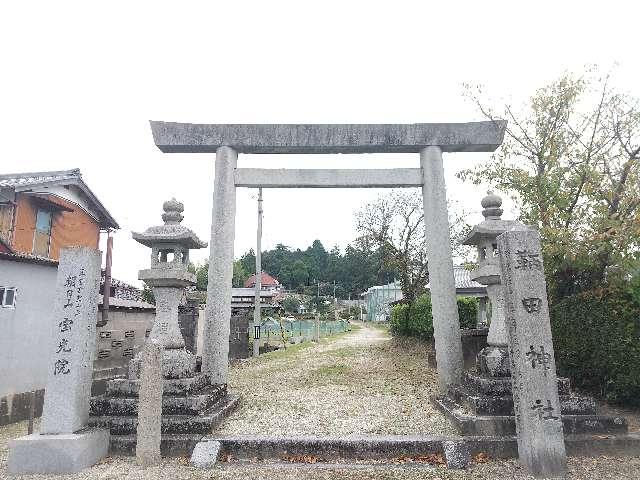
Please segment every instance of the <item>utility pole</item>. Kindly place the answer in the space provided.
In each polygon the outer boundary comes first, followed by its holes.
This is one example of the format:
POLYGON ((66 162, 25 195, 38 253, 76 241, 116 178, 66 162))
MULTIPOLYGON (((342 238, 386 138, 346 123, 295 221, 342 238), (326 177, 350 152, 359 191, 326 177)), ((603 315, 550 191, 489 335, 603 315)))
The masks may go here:
POLYGON ((339 319, 338 318, 338 308, 336 294, 336 281, 334 280, 333 292, 334 302, 334 312, 335 320, 339 319))
POLYGON ((101 320, 97 322, 97 327, 102 327, 107 325, 109 319, 110 297, 112 280, 111 276, 112 264, 113 238, 110 230, 107 230, 106 252, 105 261, 105 277, 103 288, 103 295, 102 316, 101 320))
POLYGON ((259 356, 260 331, 261 317, 261 275, 262 271, 261 266, 261 247, 262 225, 262 216, 263 212, 262 203, 262 189, 261 186, 258 190, 258 214, 257 237, 257 245, 255 259, 256 272, 255 277, 255 294, 254 307, 253 328, 254 332, 253 349, 253 356, 255 357, 259 356))

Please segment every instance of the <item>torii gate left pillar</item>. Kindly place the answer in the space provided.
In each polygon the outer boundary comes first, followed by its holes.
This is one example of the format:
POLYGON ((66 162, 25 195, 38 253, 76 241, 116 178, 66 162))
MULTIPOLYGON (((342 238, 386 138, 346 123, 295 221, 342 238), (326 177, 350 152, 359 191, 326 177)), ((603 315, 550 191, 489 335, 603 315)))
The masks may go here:
POLYGON ((227 384, 233 264, 234 251, 236 187, 290 188, 365 187, 421 187, 423 194, 427 243, 428 266, 431 288, 436 355, 440 391, 445 394, 449 386, 459 382, 463 368, 462 351, 454 283, 442 158, 442 152, 494 151, 502 142, 506 125, 504 121, 463 123, 392 125, 387 124, 365 125, 239 125, 185 124, 151 121, 155 144, 164 152, 216 153, 206 317, 202 368, 214 384, 227 384), (373 170, 307 170, 237 169, 237 153, 261 154, 366 153, 420 153, 421 168, 373 170))

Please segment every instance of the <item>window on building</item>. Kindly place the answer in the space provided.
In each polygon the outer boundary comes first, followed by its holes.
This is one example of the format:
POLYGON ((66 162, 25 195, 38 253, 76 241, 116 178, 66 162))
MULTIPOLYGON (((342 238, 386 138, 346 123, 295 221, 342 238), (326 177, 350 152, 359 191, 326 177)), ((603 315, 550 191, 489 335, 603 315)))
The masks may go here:
POLYGON ((9 239, 12 225, 13 215, 13 206, 10 204, 0 204, 0 234, 7 242, 9 239))
POLYGON ((33 249, 33 254, 38 256, 47 257, 49 256, 50 248, 52 213, 50 211, 38 209, 37 213, 36 222, 36 226, 34 234, 33 249))
POLYGON ((7 307, 14 308, 16 299, 16 289, 13 287, 0 287, 0 307, 7 307))

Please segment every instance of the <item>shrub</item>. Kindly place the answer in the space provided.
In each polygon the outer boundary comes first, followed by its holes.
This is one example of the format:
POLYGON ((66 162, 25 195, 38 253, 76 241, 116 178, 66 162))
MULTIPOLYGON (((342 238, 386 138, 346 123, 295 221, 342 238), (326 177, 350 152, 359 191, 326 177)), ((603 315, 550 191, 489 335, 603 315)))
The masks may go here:
POLYGON ((640 304, 629 289, 621 287, 611 287, 577 294, 563 299, 553 304, 550 311, 554 344, 559 374, 570 377, 574 385, 610 401, 629 405, 640 406, 640 304))
POLYGON ((477 298, 473 297, 458 297, 457 302, 460 325, 461 329, 469 329, 476 328, 477 324, 478 302, 477 298))
MULTIPOLYGON (((393 335, 402 335, 411 336, 428 339, 433 337, 433 323, 432 310, 430 296, 426 294, 421 296, 412 304, 401 304, 394 306, 391 312, 390 329, 393 335)), ((470 297, 463 297, 458 299, 458 309, 460 320, 461 328, 475 328, 476 324, 477 306, 477 299, 470 297)))

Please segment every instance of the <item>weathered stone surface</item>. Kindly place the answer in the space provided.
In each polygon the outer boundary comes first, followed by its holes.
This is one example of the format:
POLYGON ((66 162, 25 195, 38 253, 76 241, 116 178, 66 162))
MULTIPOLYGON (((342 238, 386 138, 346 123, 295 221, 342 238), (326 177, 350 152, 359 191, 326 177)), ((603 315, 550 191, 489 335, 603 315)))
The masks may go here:
POLYGON ((444 152, 463 151, 494 151, 502 142, 507 121, 493 121, 458 123, 387 124, 198 124, 150 121, 155 144, 165 153, 184 152, 202 153, 207 152, 212 153, 222 146, 230 147, 240 153, 290 154, 295 153, 416 153, 429 146, 439 146, 444 152))
POLYGON ((424 219, 426 230, 426 248, 429 261, 428 266, 431 290, 433 321, 439 388, 445 394, 449 386, 460 382, 463 366, 463 358, 451 250, 450 231, 447 212, 446 190, 441 150, 437 147, 428 147, 420 151, 420 157, 423 174, 423 184, 424 219))
POLYGON ((507 347, 489 346, 480 351, 477 357, 477 365, 479 372, 490 377, 506 377, 510 376, 510 359, 507 347))
POLYGON ((212 216, 206 311, 205 309, 206 322, 204 329, 202 364, 202 371, 210 377, 212 384, 227 384, 231 304, 231 296, 235 226, 236 192, 234 173, 237 163, 237 150, 224 146, 216 150, 215 173, 212 216))
POLYGON ((178 320, 178 308, 185 295, 183 288, 174 287, 154 287, 153 290, 156 301, 156 316, 149 339, 158 340, 165 349, 182 349, 186 346, 180 330, 178 320))
MULTIPOLYGON (((238 459, 278 459, 285 455, 314 455, 326 461, 337 459, 396 459, 402 456, 414 456, 439 453, 443 453, 443 441, 461 442, 462 438, 422 435, 411 436, 401 435, 370 435, 342 437, 319 437, 305 436, 271 437, 245 435, 223 436, 210 435, 205 437, 202 441, 219 441, 222 445, 222 451, 238 459)), ((567 449, 570 455, 583 456, 606 455, 621 455, 636 456, 640 445, 640 433, 626 435, 597 436, 587 435, 571 435, 566 437, 567 449)), ((512 436, 473 436, 464 438, 470 454, 489 453, 492 458, 517 458, 516 438, 512 436)))
MULTIPOLYGON (((480 416, 472 414, 453 399, 447 396, 433 398, 434 405, 444 413, 456 429, 463 435, 498 436, 510 436, 516 434, 515 419, 513 415, 484 415, 480 416)), ((565 435, 574 434, 582 435, 587 434, 592 435, 627 434, 628 426, 624 417, 616 417, 597 415, 573 415, 563 414, 562 419, 565 435)))
POLYGON ((9 455, 7 465, 7 469, 10 474, 37 474, 41 473, 58 474, 75 473, 93 465, 107 455, 109 447, 109 431, 104 429, 87 429, 75 434, 55 434, 49 435, 33 434, 9 441, 9 455))
MULTIPOLYGON (((177 379, 165 379, 164 386, 164 393, 167 395, 186 395, 195 393, 209 384, 209 379, 207 375, 203 374, 198 374, 193 377, 177 379)), ((115 379, 108 382, 107 387, 107 395, 116 397, 139 396, 140 380, 124 379, 115 379)))
POLYGON ((206 469, 214 467, 218 459, 221 447, 221 443, 217 441, 204 441, 197 444, 194 449, 190 459, 190 462, 195 468, 206 469))
POLYGON ((447 468, 454 469, 465 469, 470 466, 471 462, 470 452, 468 446, 465 441, 450 441, 444 440, 442 445, 446 460, 447 468))
POLYGON ((535 477, 563 477, 566 472, 566 456, 563 433, 563 427, 557 385, 556 370, 548 308, 544 273, 539 236, 538 232, 526 229, 507 231, 498 237, 498 246, 501 268, 501 276, 505 289, 506 316, 510 350, 513 398, 520 460, 535 477))
POLYGON ((149 339, 144 346, 142 354, 141 377, 141 390, 139 394, 136 456, 137 464, 144 466, 153 465, 161 460, 160 451, 162 404, 163 388, 162 363, 163 346, 157 341, 149 339))
MULTIPOLYGON (((202 390, 195 394, 191 394, 184 396, 174 396, 164 395, 162 401, 162 412, 166 415, 197 415, 211 407, 226 395, 226 389, 220 386, 211 386, 202 390)), ((91 399, 91 415, 137 415, 138 411, 138 398, 134 397, 122 397, 102 395, 91 399)), ((165 386, 169 383, 165 380, 165 386)))
MULTIPOLYGON (((507 377, 496 378, 483 376, 473 372, 465 371, 463 375, 463 385, 468 386, 480 394, 491 396, 496 396, 511 395, 512 391, 511 378, 507 377)), ((559 377, 558 380, 558 387, 559 395, 570 395, 570 382, 568 378, 559 377)))
POLYGON ((242 168, 235 171, 235 183, 237 187, 290 188, 386 188, 421 187, 423 183, 421 170, 417 168, 376 169, 270 169, 242 168))
POLYGON ((73 433, 87 426, 89 403, 92 379, 92 369, 95 352, 97 303, 101 273, 101 251, 85 247, 61 248, 56 285, 56 298, 51 318, 52 338, 50 351, 46 353, 50 356, 48 379, 46 385, 41 428, 41 433, 46 434, 73 433))

